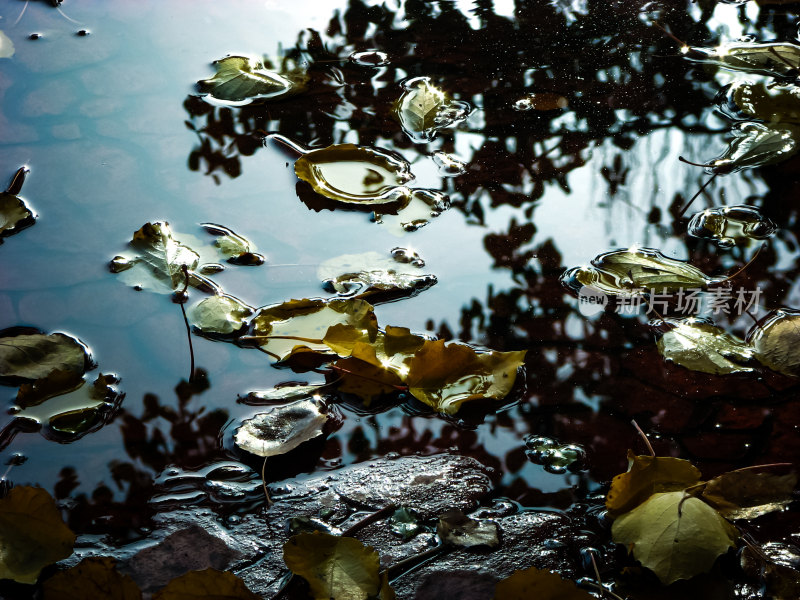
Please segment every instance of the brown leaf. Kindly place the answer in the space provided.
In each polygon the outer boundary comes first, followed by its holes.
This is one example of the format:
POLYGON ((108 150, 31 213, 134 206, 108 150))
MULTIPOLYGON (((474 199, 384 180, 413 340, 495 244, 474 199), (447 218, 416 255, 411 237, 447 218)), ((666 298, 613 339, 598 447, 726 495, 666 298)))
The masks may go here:
POLYGON ((232 573, 209 568, 201 571, 192 571, 174 579, 163 589, 158 592, 153 596, 153 600, 262 600, 259 596, 249 590, 243 581, 232 573))
POLYGON ((704 500, 713 506, 727 519, 751 519, 781 509, 792 501, 792 493, 797 483, 797 475, 793 473, 780 475, 767 472, 756 472, 748 469, 725 473, 707 482, 702 494, 704 500))
POLYGON ((528 569, 515 571, 512 575, 498 583, 495 589, 494 600, 531 600, 535 599, 548 600, 591 600, 595 598, 587 592, 578 588, 574 582, 563 579, 556 573, 534 567, 528 569))
POLYGON ((110 557, 94 557, 83 559, 79 564, 65 571, 59 572, 45 582, 42 587, 44 600, 141 600, 143 594, 130 576, 116 572, 116 560, 110 557))

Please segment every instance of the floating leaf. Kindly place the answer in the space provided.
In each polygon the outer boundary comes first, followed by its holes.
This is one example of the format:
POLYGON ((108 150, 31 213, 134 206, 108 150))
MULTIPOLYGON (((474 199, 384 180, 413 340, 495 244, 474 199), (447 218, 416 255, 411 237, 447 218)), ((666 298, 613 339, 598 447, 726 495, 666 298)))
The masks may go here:
POLYGON ((412 297, 437 283, 436 275, 420 273, 420 268, 412 264, 399 262, 392 257, 386 257, 374 251, 361 254, 349 254, 326 260, 319 267, 317 273, 327 291, 347 296, 369 297, 372 302, 403 297, 412 297))
POLYGON ((705 210, 694 215, 687 226, 687 232, 694 237, 712 240, 718 246, 724 248, 731 247, 743 241, 768 239, 774 235, 777 230, 777 225, 770 219, 762 215, 758 209, 750 206, 740 205, 705 210))
POLYGON ((45 582, 42 587, 44 600, 141 600, 142 594, 139 588, 130 576, 118 572, 115 567, 116 560, 109 557, 91 557, 84 559, 77 565, 65 571, 57 573, 45 582))
POLYGON ((254 593, 247 588, 243 580, 232 573, 220 571, 211 568, 200 571, 191 571, 174 579, 164 588, 153 595, 153 600, 261 600, 261 596, 254 593))
POLYGON ((687 579, 710 570, 716 559, 734 545, 740 533, 714 509, 704 502, 694 497, 686 497, 683 491, 655 493, 643 503, 615 520, 612 526, 612 540, 630 547, 634 556, 642 565, 652 570, 665 585, 681 579, 687 579))
POLYGON ((754 348, 757 359, 765 366, 780 373, 790 376, 800 376, 800 311, 787 309, 781 309, 771 312, 752 328, 747 337, 749 344, 754 348))
POLYGON ((86 346, 74 337, 60 333, 47 334, 41 333, 29 333, 29 329, 7 329, 0 332, 0 377, 16 379, 37 380, 45 378, 57 370, 82 375, 91 362, 86 346))
POLYGON ((115 273, 122 273, 123 280, 131 285, 149 289, 159 293, 170 293, 186 286, 187 279, 184 269, 188 270, 188 282, 190 286, 213 291, 218 291, 217 285, 194 272, 199 262, 199 256, 195 251, 176 240, 168 223, 164 222, 145 223, 147 224, 134 233, 130 246, 137 253, 133 256, 117 256, 110 262, 110 270, 115 273))
POLYGON ((731 131, 734 137, 726 151, 719 157, 710 161, 706 166, 708 172, 725 173, 736 172, 746 168, 758 167, 780 162, 787 159, 798 151, 798 140, 800 136, 800 128, 784 123, 776 125, 753 122, 735 123, 731 131))
POLYGON ((601 254, 591 261, 591 266, 574 267, 563 274, 561 280, 563 285, 577 294, 583 286, 588 286, 605 294, 625 297, 631 297, 649 293, 673 293, 679 290, 690 288, 703 288, 715 281, 693 266, 685 262, 669 258, 657 250, 634 247, 601 254))
POLYGON ((717 65, 735 71, 777 77, 788 77, 795 78, 800 64, 800 46, 787 43, 759 43, 737 42, 722 45, 714 49, 694 47, 684 50, 685 57, 692 61, 717 65))
POLYGON ((42 568, 70 556, 76 536, 64 523, 53 498, 44 489, 28 486, 16 486, 4 498, 0 499, 0 579, 12 579, 21 583, 31 584, 35 583, 42 568))
POLYGON ((5 192, 0 192, 0 244, 2 244, 2 238, 13 235, 35 223, 35 215, 18 195, 21 190, 28 169, 23 167, 17 170, 5 192))
POLYGON ((212 63, 218 72, 211 78, 197 82, 198 91, 214 99, 230 105, 241 106, 252 103, 255 99, 268 99, 277 97, 293 91, 294 85, 289 79, 277 73, 265 69, 263 63, 259 60, 243 56, 228 56, 212 63))
POLYGON ((302 399, 318 395, 320 389, 324 386, 318 385, 307 385, 289 384, 267 390, 262 390, 252 391, 243 396, 239 396, 239 401, 246 404, 256 405, 271 404, 284 404, 288 402, 302 399))
POLYGON ((377 356, 375 346, 360 342, 354 345, 348 358, 336 361, 332 365, 341 379, 338 384, 338 392, 353 394, 361 398, 367 406, 374 398, 406 388, 397 369, 392 368, 391 362, 384 364, 383 360, 377 356))
POLYGON ((408 202, 411 191, 404 185, 415 178, 411 173, 409 163, 398 154, 384 149, 358 146, 351 144, 339 144, 306 152, 295 162, 295 172, 298 178, 310 184, 315 192, 332 200, 341 202, 368 205, 378 205, 392 203, 403 205, 408 202))
POLYGON ((250 241, 226 227, 211 223, 202 223, 201 226, 208 232, 216 236, 215 245, 219 252, 229 263, 244 266, 257 266, 263 264, 265 260, 262 255, 255 253, 256 247, 250 241))
POLYGON ((468 115, 471 107, 468 103, 452 100, 427 77, 419 77, 408 80, 404 85, 405 91, 395 105, 394 113, 404 131, 414 143, 425 143, 432 140, 439 130, 450 127, 465 119, 468 115))
POLYGON ((17 394, 17 405, 24 408, 37 405, 53 397, 67 393, 81 387, 84 383, 82 372, 56 369, 45 377, 32 382, 20 384, 17 394))
POLYGON ((467 164, 450 154, 440 151, 436 151, 431 156, 439 171, 439 174, 445 177, 456 177, 465 173, 467 169, 467 164))
POLYGON ((287 566, 294 574, 304 578, 308 583, 314 600, 366 600, 378 593, 382 585, 379 574, 380 564, 378 553, 370 546, 365 546, 355 538, 335 536, 320 532, 298 534, 289 539, 284 546, 283 557, 287 566))
POLYGON ((494 600, 530 600, 534 599, 551 600, 593 600, 594 597, 587 592, 578 588, 574 582, 564 579, 556 573, 534 567, 523 570, 517 570, 510 576, 498 582, 493 596, 494 600))
POLYGON ((694 371, 720 375, 736 373, 750 372, 754 370, 752 364, 756 355, 753 349, 743 341, 720 328, 702 319, 686 318, 682 319, 665 319, 673 327, 661 336, 657 343, 658 350, 665 359, 694 371))
POLYGON ((296 353, 311 352, 331 355, 332 351, 322 340, 330 327, 339 324, 351 325, 359 329, 366 330, 373 339, 377 332, 377 322, 371 305, 365 301, 356 299, 338 299, 328 300, 304 299, 295 300, 260 308, 251 321, 251 337, 259 344, 259 348, 273 356, 277 361, 284 361, 296 353))
POLYGON ((470 519, 460 510, 454 509, 448 511, 440 516, 437 526, 437 534, 444 544, 456 547, 469 548, 479 546, 498 547, 500 543, 498 535, 499 529, 497 523, 491 521, 470 519))
POLYGON ((426 342, 407 365, 409 370, 405 380, 411 394, 436 410, 448 414, 455 414, 464 402, 480 399, 502 399, 509 393, 515 382, 517 370, 524 362, 525 351, 477 353, 471 346, 453 343, 446 345, 443 340, 426 342))
POLYGON ((611 516, 617 516, 630 511, 655 493, 668 492, 682 490, 699 482, 701 477, 701 472, 687 460, 668 457, 636 456, 629 450, 628 457, 630 466, 628 471, 614 477, 606 499, 606 508, 611 516))
POLYGON ((703 499, 719 511, 722 516, 728 519, 751 519, 781 509, 792 501, 792 495, 797 482, 797 477, 795 473, 781 475, 765 472, 755 472, 751 470, 739 470, 723 474, 707 482, 702 493, 703 499))
POLYGON ((255 312, 253 308, 248 306, 236 298, 226 295, 215 295, 201 301, 189 312, 189 321, 204 335, 216 335, 229 336, 242 330, 245 326, 246 322, 255 312))
POLYGON ((391 234, 399 237, 407 233, 415 231, 425 226, 434 218, 438 217, 446 210, 450 208, 450 201, 448 196, 441 191, 424 189, 413 189, 406 204, 394 214, 379 213, 377 209, 373 216, 375 222, 386 227, 391 234))
POLYGON ((800 123, 800 88, 794 85, 786 85, 782 86, 760 82, 738 81, 727 87, 721 97, 725 102, 721 104, 722 111, 734 118, 757 119, 771 124, 784 123, 800 123))
POLYGON ((287 453, 306 441, 321 435, 328 416, 321 412, 317 403, 306 399, 279 406, 274 406, 250 419, 245 420, 234 434, 234 440, 237 446, 243 450, 262 457, 268 457, 287 453))

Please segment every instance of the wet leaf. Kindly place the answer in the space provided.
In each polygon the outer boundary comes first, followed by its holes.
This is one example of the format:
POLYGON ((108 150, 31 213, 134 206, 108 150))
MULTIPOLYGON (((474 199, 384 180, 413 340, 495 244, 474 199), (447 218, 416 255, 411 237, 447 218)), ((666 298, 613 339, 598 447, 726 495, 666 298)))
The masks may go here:
POLYGON ((340 324, 351 325, 356 328, 367 331, 373 340, 377 332, 377 322, 371 305, 365 301, 357 299, 334 299, 330 300, 302 299, 260 308, 251 321, 251 338, 258 343, 260 349, 270 354, 278 361, 285 361, 296 353, 311 352, 322 355, 333 355, 332 349, 322 341, 330 327, 340 324))
POLYGON ((15 334, 15 330, 5 330, 0 333, 0 377, 30 380, 39 380, 47 377, 56 370, 82 375, 91 362, 85 346, 76 338, 60 333, 47 334, 39 333, 25 333, 15 334))
MULTIPOLYGON (((2 238, 13 235, 35 223, 35 215, 18 195, 21 190, 28 169, 23 167, 17 170, 5 192, 0 192, 0 244, 2 244, 2 238)), ((0 37, 0 45, 3 41, 0 37)))
POLYGON ((769 76, 797 78, 798 67, 800 63, 800 46, 787 43, 761 43, 737 42, 723 45, 716 48, 702 48, 696 47, 688 48, 684 55, 691 61, 717 65, 735 71, 769 76))
POLYGON ((702 493, 703 499, 717 509, 722 516, 728 519, 751 519, 781 509, 792 501, 792 495, 797 482, 797 475, 793 473, 780 475, 767 472, 756 472, 752 470, 741 470, 725 473, 707 482, 702 493))
POLYGON ((136 254, 132 256, 117 256, 111 261, 110 268, 113 273, 122 273, 121 278, 130 285, 149 289, 159 293, 169 293, 183 288, 186 283, 185 267, 189 273, 189 285, 197 287, 207 284, 217 288, 206 279, 194 273, 199 261, 199 256, 195 251, 176 240, 168 223, 164 222, 147 223, 140 229, 134 233, 130 246, 136 254))
POLYGON ((17 394, 17 405, 24 408, 37 405, 53 397, 67 393, 81 387, 84 383, 82 372, 55 369, 45 377, 32 382, 20 384, 17 394))
POLYGON ((577 294, 584 285, 609 295, 627 297, 642 295, 646 293, 673 293, 682 289, 703 288, 715 281, 693 266, 685 262, 669 258, 657 250, 634 247, 601 254, 591 261, 591 266, 575 267, 562 274, 561 281, 563 285, 577 294))
POLYGON ((211 223, 202 223, 201 226, 208 232, 216 236, 214 244, 220 255, 230 263, 245 266, 257 266, 262 264, 266 261, 262 255, 255 253, 256 248, 255 245, 244 237, 223 226, 211 223))
POLYGON ((12 579, 21 583, 31 584, 35 583, 42 568, 71 556, 75 535, 64 523, 53 498, 42 488, 23 486, 16 486, 4 498, 0 499, 0 579, 12 579))
POLYGON ((366 600, 378 593, 382 585, 379 574, 380 564, 378 553, 370 546, 365 546, 354 538, 335 536, 319 532, 295 535, 284 544, 284 562, 294 574, 304 578, 309 584, 312 596, 317 600, 366 600))
POLYGON ((79 564, 67 570, 57 573, 45 582, 42 587, 44 600, 139 600, 143 597, 139 588, 130 576, 118 572, 115 567, 116 560, 109 557, 93 557, 83 559, 79 564))
POLYGON ((444 128, 451 127, 467 117, 471 106, 465 102, 453 101, 427 77, 418 77, 407 81, 404 86, 405 91, 394 107, 394 113, 401 126, 410 139, 416 143, 425 143, 432 140, 438 131, 444 128))
POLYGON ((322 434, 328 416, 320 411, 318 404, 311 400, 303 399, 288 404, 272 407, 250 419, 245 420, 234 434, 234 441, 240 449, 262 457, 268 457, 287 453, 301 444, 322 434))
POLYGON ((471 346, 453 343, 446 345, 443 340, 426 342, 414 355, 408 365, 409 370, 405 380, 411 394, 436 410, 448 414, 455 414, 464 402, 481 399, 502 399, 509 393, 515 382, 517 370, 524 362, 525 351, 477 353, 471 346))
POLYGON ((255 312, 253 308, 248 306, 236 298, 226 295, 215 295, 203 300, 194 307, 189 314, 190 323, 203 335, 216 335, 229 336, 243 329, 247 321, 255 312))
POLYGON ((654 572, 665 585, 681 579, 687 579, 710 570, 716 559, 734 545, 740 533, 708 504, 694 497, 685 497, 683 490, 654 494, 642 504, 617 518, 612 525, 612 539, 617 543, 626 545, 640 563, 654 572))
POLYGON ((389 300, 414 296, 437 283, 436 275, 422 273, 419 267, 412 264, 399 262, 395 258, 382 255, 376 252, 368 252, 363 254, 342 255, 325 261, 319 267, 317 273, 327 291, 344 296, 368 297, 373 302, 389 300))
POLYGON ((770 542, 757 547, 757 551, 748 546, 742 548, 740 563, 743 571, 750 577, 766 584, 767 597, 773 600, 795 600, 800 597, 800 572, 795 568, 798 564, 798 554, 796 546, 778 542, 770 542))
POLYGON ((777 163, 787 159, 798 151, 798 140, 800 136, 800 128, 784 123, 777 125, 752 122, 736 123, 730 131, 734 137, 726 151, 716 159, 712 159, 706 167, 708 172, 729 173, 739 171, 746 168, 758 167, 777 163))
POLYGON ((242 56, 229 56, 212 63, 216 70, 215 75, 211 78, 197 82, 198 91, 216 100, 221 101, 230 105, 241 106, 252 103, 255 99, 265 99, 274 98, 288 93, 293 90, 293 84, 290 80, 279 74, 266 69, 261 61, 253 58, 242 56))
POLYGON ((763 365, 773 370, 788 376, 800 376, 800 311, 787 309, 781 309, 771 312, 748 332, 747 340, 754 349, 756 357, 763 365))
POLYGON ((332 200, 341 202, 368 205, 380 205, 390 203, 397 203, 401 206, 407 204, 411 191, 404 185, 415 178, 411 173, 409 163, 399 155, 389 150, 358 146, 351 144, 340 144, 309 151, 300 157, 295 164, 295 173, 297 177, 311 185, 315 192, 332 200))
POLYGON ((220 571, 211 568, 200 571, 191 571, 174 579, 164 588, 153 595, 153 600, 259 600, 262 598, 249 590, 241 579, 232 573, 220 571))
POLYGON ((628 471, 614 477, 606 499, 606 507, 611 516, 618 516, 630 511, 656 493, 678 491, 699 483, 702 473, 687 460, 668 457, 636 456, 629 451, 628 456, 630 464, 628 471))
POLYGON ((726 248, 752 240, 763 240, 772 237, 777 230, 777 225, 770 219, 762 215, 757 208, 744 205, 707 209, 694 215, 687 226, 687 232, 694 237, 712 240, 719 247, 726 248))
POLYGON ((399 370, 392 367, 391 363, 384 364, 383 360, 377 356, 375 347, 367 343, 359 342, 354 345, 348 357, 332 363, 332 367, 336 370, 340 379, 337 388, 339 392, 353 394, 362 399, 367 406, 375 398, 395 392, 399 389, 405 389, 399 370))
POLYGON ((404 541, 408 541, 423 531, 423 527, 420 521, 420 517, 418 513, 412 509, 407 507, 399 507, 388 520, 389 525, 392 532, 401 537, 404 541))
POLYGON ((743 341, 720 328, 703 320, 692 318, 665 320, 674 327, 663 334, 656 344, 665 360, 670 361, 694 371, 720 375, 749 372, 754 370, 752 364, 756 355, 753 349, 743 341))
POLYGON ((499 536, 499 528, 497 523, 491 521, 470 519, 461 510, 455 509, 442 514, 437 525, 437 534, 444 544, 451 546, 467 548, 479 546, 487 546, 494 549, 500 545, 499 536))
POLYGON ((515 571, 512 575, 498 582, 493 596, 494 600, 531 600, 537 598, 544 600, 591 600, 595 598, 587 592, 578 588, 574 582, 564 579, 556 573, 534 567, 528 569, 515 571))
POLYGON ((724 97, 727 101, 727 105, 722 106, 723 110, 730 113, 735 118, 757 119, 771 124, 786 123, 800 123, 800 88, 794 85, 781 86, 762 82, 738 81, 730 85, 725 92, 724 97))
POLYGON ((319 394, 324 385, 304 385, 293 384, 289 385, 283 385, 267 390, 260 390, 252 391, 243 396, 239 396, 239 401, 248 404, 256 405, 269 404, 281 404, 314 396, 319 394))

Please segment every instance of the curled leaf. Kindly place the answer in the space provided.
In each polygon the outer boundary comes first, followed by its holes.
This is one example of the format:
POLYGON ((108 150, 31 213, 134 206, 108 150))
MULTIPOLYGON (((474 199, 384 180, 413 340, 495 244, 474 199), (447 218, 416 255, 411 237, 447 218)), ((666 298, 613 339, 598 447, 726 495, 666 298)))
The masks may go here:
POLYGON ((703 499, 718 510, 722 516, 728 519, 751 519, 781 509, 792 501, 792 495, 797 483, 797 475, 793 473, 780 475, 768 472, 757 472, 748 469, 725 473, 707 482, 702 493, 703 499))
POLYGON ((221 256, 225 258, 229 263, 246 266, 257 266, 263 264, 265 260, 262 255, 255 253, 256 248, 255 245, 244 237, 221 225, 210 223, 202 223, 201 226, 208 232, 216 236, 214 244, 221 256))
POLYGON ((751 240, 763 240, 772 237, 777 230, 777 225, 770 219, 762 215, 757 208, 745 205, 708 209, 694 215, 687 226, 687 232, 694 237, 712 240, 719 247, 726 248, 751 240))
POLYGON ((729 523, 713 508, 697 498, 685 496, 683 490, 654 494, 642 504, 617 518, 612 525, 612 540, 630 547, 634 556, 641 564, 654 572, 665 585, 681 579, 687 579, 710 570, 716 559, 734 545, 739 536, 738 530, 729 523))
POLYGON ((243 580, 232 573, 209 568, 201 571, 191 571, 174 579, 164 588, 153 595, 153 600, 260 600, 261 596, 254 593, 247 588, 243 580))
POLYGON ((328 416, 321 412, 317 403, 306 399, 279 406, 274 406, 250 419, 245 420, 234 434, 234 441, 238 447, 257 456, 266 457, 287 453, 306 441, 321 435, 328 416))
POLYGON ((104 600, 141 600, 142 592, 130 576, 118 572, 115 567, 117 561, 110 557, 91 557, 84 559, 75 566, 65 571, 60 572, 44 582, 42 587, 44 600, 93 600, 102 598, 104 600))
POLYGON ((800 311, 788 309, 781 309, 771 312, 752 328, 747 337, 748 343, 754 348, 757 359, 765 366, 773 370, 788 376, 800 376, 800 311))
MULTIPOLYGON (((7 189, 0 193, 0 244, 2 244, 2 238, 13 235, 35 223, 36 216, 18 195, 21 190, 26 174, 30 171, 22 166, 14 175, 7 189)), ((0 32, 0 46, 2 43, 2 32, 0 32)))
POLYGON ((437 534, 444 544, 451 546, 466 548, 481 546, 487 546, 494 549, 500 545, 499 536, 499 528, 497 523, 491 521, 470 519, 460 510, 454 509, 448 511, 440 516, 437 526, 437 534))
POLYGON ((199 92, 223 103, 234 106, 242 106, 250 103, 257 99, 269 99, 284 95, 293 90, 294 85, 289 79, 277 73, 265 69, 261 61, 253 58, 242 56, 229 56, 212 63, 217 71, 213 77, 209 79, 198 81, 197 86, 199 92))
POLYGON ((657 343, 659 351, 665 359, 695 371, 720 375, 753 371, 753 363, 756 354, 752 348, 740 339, 711 324, 704 320, 692 318, 665 320, 673 327, 661 336, 657 343))
POLYGON ((574 582, 564 579, 556 573, 534 567, 528 569, 515 571, 512 575, 498 582, 493 596, 494 600, 528 600, 536 598, 559 600, 591 600, 595 598, 587 592, 578 588, 574 582))
POLYGON ((283 553, 284 562, 294 574, 304 578, 308 583, 314 600, 365 600, 378 594, 382 584, 379 574, 380 562, 378 553, 370 546, 365 546, 355 538, 335 536, 317 531, 313 533, 301 533, 289 539, 284 546, 283 553))
POLYGON ((65 525, 53 498, 43 488, 24 486, 16 486, 0 501, 0 579, 12 579, 21 583, 31 584, 35 583, 42 568, 70 556, 76 538, 72 531, 65 525))

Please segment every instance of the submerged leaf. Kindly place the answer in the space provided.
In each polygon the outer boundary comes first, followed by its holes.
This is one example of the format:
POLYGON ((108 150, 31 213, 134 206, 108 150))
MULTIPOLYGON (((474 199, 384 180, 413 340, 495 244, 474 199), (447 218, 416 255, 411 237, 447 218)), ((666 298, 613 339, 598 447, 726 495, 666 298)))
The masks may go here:
POLYGON ((696 47, 688 48, 685 52, 686 57, 694 62, 699 62, 717 65, 735 71, 769 76, 797 78, 800 65, 800 46, 787 43, 763 43, 737 42, 722 45, 716 48, 702 48, 696 47))
POLYGON ((191 571, 174 579, 164 588, 153 595, 153 600, 260 600, 261 596, 254 593, 247 588, 243 580, 232 573, 211 568, 200 571, 191 571))
POLYGON ((215 295, 203 300, 194 307, 189 314, 189 320, 203 335, 220 335, 227 336, 235 333, 243 329, 247 321, 255 312, 253 308, 248 306, 236 298, 226 295, 215 295))
POLYGON ((788 309, 781 309, 771 312, 752 328, 747 337, 749 344, 754 348, 757 359, 765 366, 782 374, 795 377, 800 375, 800 311, 788 309))
POLYGON ((657 343, 659 351, 665 360, 673 362, 691 370, 719 375, 748 372, 755 370, 750 364, 754 362, 756 354, 752 348, 743 341, 720 328, 701 319, 685 318, 683 319, 665 319, 673 327, 661 336, 657 343))
POLYGON ((263 264, 265 260, 262 255, 255 253, 257 247, 244 237, 223 226, 211 223, 201 223, 201 226, 208 232, 216 236, 214 244, 221 256, 225 258, 229 263, 246 266, 257 266, 263 264))
POLYGON ((512 575, 498 582, 494 593, 493 600, 530 600, 534 599, 551 600, 593 600, 594 597, 587 592, 578 588, 574 582, 564 579, 556 573, 534 567, 528 569, 515 571, 512 575))
POLYGON ((283 557, 287 566, 294 574, 304 578, 308 582, 311 593, 315 600, 365 600, 378 594, 382 584, 379 574, 380 564, 378 553, 370 546, 365 546, 355 538, 335 536, 320 532, 296 534, 284 544, 283 557))
POLYGON ((293 88, 293 83, 288 79, 277 73, 265 69, 264 65, 257 59, 241 56, 229 56, 212 63, 218 72, 211 78, 197 82, 198 91, 209 96, 214 99, 231 105, 240 106, 248 104, 257 99, 266 99, 273 98, 289 93, 293 88))
POLYGON ((437 534, 444 544, 456 547, 469 548, 479 546, 486 546, 494 548, 500 545, 499 536, 499 528, 497 523, 491 521, 470 519, 460 510, 454 509, 448 511, 440 516, 437 526, 437 534))
POLYGON ((35 215, 18 195, 21 190, 26 174, 30 171, 22 166, 13 176, 8 188, 4 192, 0 192, 0 244, 2 244, 2 238, 13 235, 35 223, 35 215))
POLYGON ((757 208, 745 205, 708 209, 694 215, 687 226, 687 232, 694 237, 712 240, 717 246, 727 248, 742 242, 752 240, 763 240, 772 237, 777 230, 777 225, 770 219, 762 215, 757 208))
POLYGON ((383 256, 375 251, 361 254, 349 254, 326 260, 318 268, 318 276, 323 282, 323 287, 328 291, 344 296, 368 297, 373 301, 415 296, 438 282, 435 275, 421 273, 420 268, 411 263, 402 263, 391 257, 383 256))
POLYGON ((318 404, 310 400, 304 399, 285 405, 271 407, 266 411, 244 421, 234 434, 234 440, 237 446, 243 450, 262 457, 268 457, 287 453, 307 441, 322 434, 328 416, 320 411, 318 404))
POLYGON ((574 267, 563 274, 561 280, 563 285, 577 294, 583 286, 587 286, 609 295, 631 297, 651 293, 673 293, 682 289, 703 288, 715 281, 693 266, 685 262, 669 258, 657 250, 634 247, 601 254, 591 261, 591 266, 574 267))
POLYGON ((142 593, 137 585, 129 575, 119 573, 115 568, 116 560, 110 557, 91 557, 84 559, 75 566, 65 571, 60 572, 44 582, 42 587, 44 600, 141 600, 142 593))
POLYGON ((400 155, 385 149, 358 146, 351 144, 339 144, 309 151, 302 155, 295 163, 295 173, 297 177, 311 185, 315 192, 335 201, 366 205, 396 203, 403 205, 407 203, 411 192, 405 184, 414 179, 409 164, 400 155))
POLYGON ((477 353, 470 345, 452 343, 446 345, 443 340, 426 342, 408 363, 408 375, 404 378, 411 394, 436 410, 448 414, 455 414, 464 402, 480 399, 502 399, 509 393, 515 382, 517 370, 524 363, 525 351, 477 353))
POLYGON ((781 475, 765 472, 755 472, 751 470, 740 470, 725 473, 707 482, 703 490, 703 499, 717 509, 726 519, 750 519, 781 509, 793 500, 792 495, 797 482, 797 475, 793 473, 781 475))
POLYGON ((471 108, 468 103, 452 100, 427 77, 418 77, 407 81, 404 85, 405 91, 395 105, 394 112, 403 129, 410 139, 416 143, 425 143, 432 140, 438 131, 444 128, 451 127, 467 117, 471 108))
POLYGON ((786 123, 776 125, 753 122, 735 123, 731 131, 734 137, 726 151, 716 159, 712 159, 706 167, 708 172, 725 173, 736 172, 746 168, 758 167, 780 162, 789 158, 798 151, 798 139, 800 139, 800 128, 786 123))
POLYGON ((681 579, 687 579, 710 570, 716 559, 734 545, 740 533, 708 504, 694 497, 686 497, 683 490, 654 494, 642 504, 617 518, 612 525, 612 540, 630 547, 634 556, 642 565, 652 570, 665 585, 681 579))
POLYGON ((628 457, 630 466, 628 471, 614 477, 606 499, 606 508, 611 516, 617 516, 630 511, 655 493, 668 492, 682 490, 699 482, 701 477, 700 471, 686 460, 669 457, 636 456, 629 450, 628 457))
POLYGON ((91 362, 85 345, 75 338, 61 333, 48 334, 38 333, 25 333, 17 334, 12 330, 5 330, 0 333, 0 377, 25 379, 31 381, 45 378, 57 370, 78 375, 82 375, 91 362))
POLYGON ((24 486, 16 486, 0 501, 0 579, 12 579, 21 583, 31 584, 35 583, 42 568, 70 556, 76 536, 64 523, 53 498, 43 488, 24 486))

